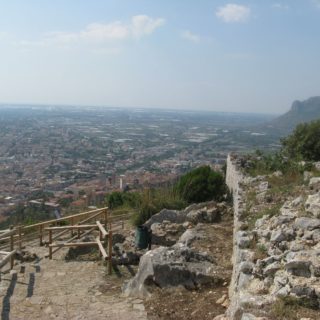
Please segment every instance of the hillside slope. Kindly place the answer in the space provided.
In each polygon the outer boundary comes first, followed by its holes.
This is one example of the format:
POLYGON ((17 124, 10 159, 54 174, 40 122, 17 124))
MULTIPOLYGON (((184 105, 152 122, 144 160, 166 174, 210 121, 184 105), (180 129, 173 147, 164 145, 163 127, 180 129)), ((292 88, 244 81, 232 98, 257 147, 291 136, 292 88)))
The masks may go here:
POLYGON ((271 126, 277 128, 281 128, 285 130, 291 131, 297 124, 304 122, 309 122, 320 118, 320 96, 312 97, 304 101, 294 101, 290 110, 286 113, 275 119, 271 122, 271 126))

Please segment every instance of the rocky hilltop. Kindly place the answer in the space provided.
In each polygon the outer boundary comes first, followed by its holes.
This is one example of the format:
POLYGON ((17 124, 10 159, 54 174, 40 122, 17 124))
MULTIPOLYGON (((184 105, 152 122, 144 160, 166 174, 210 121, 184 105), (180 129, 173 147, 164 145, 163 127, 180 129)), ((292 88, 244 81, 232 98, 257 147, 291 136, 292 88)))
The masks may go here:
POLYGON ((317 97, 312 97, 304 101, 294 101, 291 108, 288 112, 273 120, 270 125, 278 129, 282 129, 285 131, 291 131, 297 124, 305 122, 309 122, 320 118, 320 96, 315 96, 317 97))

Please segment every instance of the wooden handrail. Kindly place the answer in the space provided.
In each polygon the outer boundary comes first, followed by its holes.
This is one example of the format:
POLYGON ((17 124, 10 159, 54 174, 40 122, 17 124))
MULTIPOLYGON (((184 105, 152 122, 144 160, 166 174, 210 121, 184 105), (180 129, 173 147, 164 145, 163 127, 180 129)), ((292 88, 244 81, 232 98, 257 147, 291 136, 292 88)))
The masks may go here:
POLYGON ((15 235, 16 231, 15 229, 11 229, 11 230, 5 232, 0 235, 0 240, 4 239, 8 237, 10 238, 12 235, 15 235))
MULTIPOLYGON (((85 223, 89 221, 102 214, 103 213, 102 211, 97 213, 96 213, 93 215, 81 221, 77 222, 78 223, 74 226, 77 226, 83 223, 85 223)), ((55 240, 68 232, 68 230, 63 230, 65 231, 62 231, 58 234, 53 237, 52 240, 55 240)), ((95 225, 94 227, 96 227, 95 225)))
POLYGON ((87 215, 89 215, 95 213, 100 213, 100 215, 103 211, 104 210, 108 209, 106 206, 105 208, 101 208, 89 211, 86 212, 73 215, 67 216, 57 219, 45 221, 23 227, 23 229, 30 229, 41 226, 44 226, 48 224, 51 224, 63 221, 69 220, 87 215))
MULTIPOLYGON (((77 237, 80 238, 85 236, 89 234, 94 230, 96 226, 94 228, 90 229, 82 234, 81 235, 80 237, 77 236, 77 235, 66 241, 65 243, 69 243, 77 238, 77 237)), ((51 250, 51 259, 50 257, 50 246, 49 249, 49 257, 51 260, 52 258, 52 254, 56 252, 62 248, 60 247, 59 247, 56 249, 52 251, 51 250)), ((53 239, 52 238, 50 243, 50 237, 49 239, 49 245, 51 244, 53 239)), ((65 232, 64 230, 63 232, 65 232)))
POLYGON ((128 219, 133 215, 131 214, 122 214, 124 215, 119 215, 111 216, 110 214, 109 219, 110 220, 115 221, 119 219, 120 220, 124 219, 122 218, 128 218, 128 219))
POLYGON ((98 228, 98 226, 93 224, 87 225, 81 225, 65 226, 51 227, 45 228, 46 231, 51 230, 55 231, 60 230, 64 230, 79 229, 83 229, 98 228))
POLYGON ((9 244, 10 250, 0 252, 1 256, 5 255, 4 259, 0 260, 0 268, 10 261, 12 269, 14 262, 14 255, 16 251, 14 247, 17 237, 20 250, 22 246, 22 239, 31 236, 38 235, 40 239, 40 244, 42 244, 44 234, 43 231, 48 231, 49 245, 49 258, 52 259, 52 254, 64 247, 93 246, 98 246, 100 252, 104 259, 108 261, 108 273, 111 274, 112 270, 112 236, 111 223, 123 219, 128 219, 131 215, 126 214, 115 216, 109 216, 107 207, 105 207, 57 219, 40 222, 32 225, 23 226, 19 225, 16 229, 0 230, 0 240, 10 240, 9 244), (93 242, 71 242, 76 238, 81 238, 95 230, 99 230, 100 236, 93 242), (78 230, 78 235, 72 237, 63 243, 55 243, 52 241, 71 230, 78 230), (62 221, 71 222, 71 225, 63 226, 56 226, 57 223, 62 221), (99 220, 92 224, 88 222, 102 215, 102 224, 99 220), (22 231, 36 229, 36 232, 28 232, 22 233, 22 231), (53 235, 53 231, 61 231, 54 238, 53 235), (81 234, 80 230, 90 229, 81 234), (79 222, 80 218, 85 218, 80 221, 79 222), (109 224, 109 230, 106 229, 109 224), (54 226, 49 226, 53 224, 54 226))
POLYGON ((60 247, 58 248, 67 247, 78 247, 91 246, 98 245, 97 242, 75 242, 73 243, 55 243, 49 244, 49 247, 60 247))
POLYGON ((106 252, 104 247, 103 246, 103 245, 100 240, 98 236, 96 239, 96 242, 99 248, 100 252, 105 260, 109 259, 108 258, 108 254, 106 252))
POLYGON ((100 222, 101 221, 96 221, 97 226, 99 229, 103 238, 105 238, 108 234, 108 233, 100 222))
POLYGON ((1 268, 9 262, 9 261, 12 262, 12 260, 16 252, 16 250, 14 250, 10 252, 0 261, 0 268, 1 268))

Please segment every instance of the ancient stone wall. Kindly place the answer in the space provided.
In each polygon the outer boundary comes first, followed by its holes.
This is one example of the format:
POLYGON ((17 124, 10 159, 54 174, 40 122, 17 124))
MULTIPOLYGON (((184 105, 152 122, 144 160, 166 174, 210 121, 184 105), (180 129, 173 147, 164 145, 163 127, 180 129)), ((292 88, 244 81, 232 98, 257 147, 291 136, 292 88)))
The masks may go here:
POLYGON ((285 181, 281 172, 276 171, 267 176, 248 177, 242 174, 241 169, 244 165, 241 159, 229 154, 227 162, 226 182, 233 195, 234 218, 233 261, 233 272, 229 290, 230 304, 224 318, 218 318, 237 320, 270 319, 268 314, 274 312, 272 306, 281 298, 290 297, 302 301, 308 301, 309 305, 316 309, 320 307, 320 195, 320 177, 312 177, 312 172, 304 172, 304 182, 291 187, 290 193, 281 194, 278 186, 275 190, 273 184, 285 181), (273 186, 273 192, 269 192, 273 186))
POLYGON ((244 177, 240 169, 240 164, 237 157, 229 154, 227 160, 226 183, 233 196, 234 222, 233 242, 234 240, 232 261, 233 265, 233 272, 229 289, 230 305, 227 311, 227 315, 232 319, 241 319, 242 313, 240 304, 241 286, 246 280, 246 274, 242 272, 242 263, 245 262, 250 254, 246 247, 250 241, 248 237, 246 237, 245 233, 241 231, 241 225, 240 216, 244 208, 244 203, 241 196, 243 192, 241 184, 244 179, 244 177))

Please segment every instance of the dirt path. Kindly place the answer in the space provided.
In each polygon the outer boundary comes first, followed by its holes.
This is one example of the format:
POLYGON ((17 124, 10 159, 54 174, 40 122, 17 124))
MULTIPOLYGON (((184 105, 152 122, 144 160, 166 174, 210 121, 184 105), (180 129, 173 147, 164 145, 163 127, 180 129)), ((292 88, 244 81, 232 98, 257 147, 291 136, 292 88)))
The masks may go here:
POLYGON ((106 267, 99 262, 81 261, 66 262, 64 259, 66 252, 64 248, 53 256, 53 261, 43 257, 48 253, 48 249, 43 247, 26 248, 40 257, 39 262, 33 263, 17 264, 12 272, 3 275, 0 284, 0 303, 2 320, 70 319, 85 320, 105 319, 116 320, 140 320, 147 319, 142 300, 121 298, 121 286, 125 277, 130 277, 126 269, 120 270, 123 277, 115 275, 110 276, 106 275, 106 267))
POLYGON ((221 305, 223 295, 228 296, 228 286, 231 278, 232 270, 231 262, 233 235, 233 218, 227 215, 221 223, 203 225, 202 230, 206 235, 205 239, 200 240, 193 243, 193 247, 202 252, 206 252, 210 254, 218 265, 224 267, 221 276, 223 280, 220 284, 198 288, 197 290, 187 290, 183 288, 176 288, 157 290, 154 292, 151 299, 145 303, 149 320, 200 320, 212 319, 216 316, 225 312, 228 301, 221 305), (217 303, 220 298, 221 302, 217 303))

